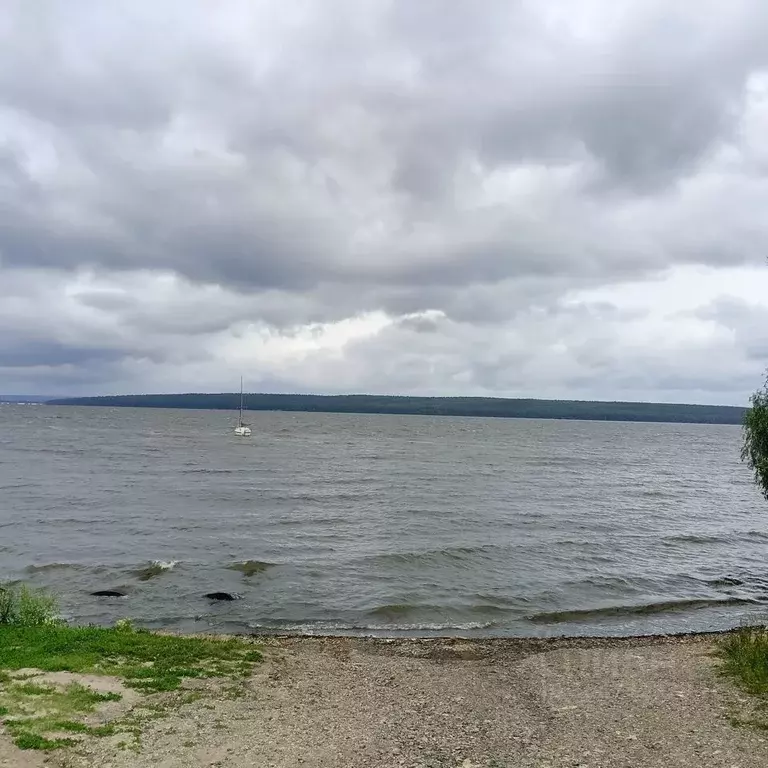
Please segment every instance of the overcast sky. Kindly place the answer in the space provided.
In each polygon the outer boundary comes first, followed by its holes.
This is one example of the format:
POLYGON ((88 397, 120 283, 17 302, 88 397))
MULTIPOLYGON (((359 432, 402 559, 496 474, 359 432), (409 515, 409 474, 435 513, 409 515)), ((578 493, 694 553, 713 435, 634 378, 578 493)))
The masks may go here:
POLYGON ((205 0, 5 0, 0 6, 0 393, 71 394, 237 390, 241 373, 251 391, 345 392, 556 397, 742 404, 762 380, 768 357, 768 7, 766 0, 705 0, 672 3, 655 0, 205 0))

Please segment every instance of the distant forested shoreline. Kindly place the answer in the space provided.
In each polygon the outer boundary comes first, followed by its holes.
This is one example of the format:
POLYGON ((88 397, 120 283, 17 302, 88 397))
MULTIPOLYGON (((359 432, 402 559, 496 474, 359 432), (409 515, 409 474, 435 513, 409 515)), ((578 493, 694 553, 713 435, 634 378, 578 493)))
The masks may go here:
MULTIPOLYGON (((251 411, 323 412, 332 413, 425 415, 582 420, 723 424, 741 424, 746 408, 727 406, 647 403, 630 402, 567 401, 470 397, 425 397, 357 395, 247 394, 247 409, 251 411)), ((47 405, 236 410, 239 403, 239 393, 190 394, 155 394, 89 397, 48 400, 47 405)))

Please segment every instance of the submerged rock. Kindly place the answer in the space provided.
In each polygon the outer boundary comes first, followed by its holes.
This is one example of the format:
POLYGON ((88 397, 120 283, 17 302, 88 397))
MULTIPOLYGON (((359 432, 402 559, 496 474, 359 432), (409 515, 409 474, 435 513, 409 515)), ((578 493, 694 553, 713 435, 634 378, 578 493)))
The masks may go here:
POLYGON ((240 599, 240 595, 235 594, 226 592, 212 592, 206 594, 205 597, 210 600, 231 601, 235 600, 240 599))
POLYGON ((124 597, 128 594, 126 592, 119 590, 112 590, 109 589, 105 590, 99 590, 91 593, 92 596, 101 597, 124 597))

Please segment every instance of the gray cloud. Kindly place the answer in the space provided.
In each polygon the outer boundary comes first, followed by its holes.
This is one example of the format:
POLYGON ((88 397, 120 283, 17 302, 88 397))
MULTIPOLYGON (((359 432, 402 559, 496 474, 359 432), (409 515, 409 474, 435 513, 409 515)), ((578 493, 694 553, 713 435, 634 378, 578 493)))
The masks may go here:
POLYGON ((97 362, 120 359, 121 355, 119 351, 114 349, 96 349, 71 347, 55 342, 44 342, 40 341, 32 342, 26 340, 22 341, 0 343, 0 368, 25 368, 39 366, 43 359, 49 367, 88 365, 97 362))
MULTIPOLYGON (((294 342, 316 326, 382 312, 395 319, 388 328, 353 338, 327 363, 299 343, 274 351, 258 375, 271 386, 412 391, 554 392, 683 392, 702 391, 737 397, 767 348, 748 310, 735 333, 734 376, 714 376, 700 365, 697 338, 690 356, 667 350, 626 351, 621 334, 635 333, 644 310, 565 301, 572 294, 626 281, 643 282, 695 264, 724 269, 762 264, 768 224, 760 214, 768 201, 768 142, 759 128, 768 116, 768 9, 757 0, 671 8, 656 0, 620 0, 608 10, 581 1, 462 3, 334 0, 321 6, 238 1, 216 8, 196 2, 31 3, 15 0, 0 8, 0 252, 0 330, 15 341, 0 348, 4 375, 39 363, 66 388, 173 386, 173 376, 209 376, 194 366, 226 354, 232 367, 244 364, 229 342, 267 347, 276 334, 294 342)), ((698 322, 729 328, 728 312, 722 307, 694 313, 698 322)))

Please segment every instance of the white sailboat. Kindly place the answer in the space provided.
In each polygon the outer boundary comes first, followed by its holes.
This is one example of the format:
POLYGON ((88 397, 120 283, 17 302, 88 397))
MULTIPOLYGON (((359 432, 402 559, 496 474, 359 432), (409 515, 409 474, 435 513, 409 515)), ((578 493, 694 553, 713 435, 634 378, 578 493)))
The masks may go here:
POLYGON ((234 430, 235 435, 240 436, 251 436, 251 428, 243 422, 244 397, 243 390, 243 380, 241 376, 241 383, 240 400, 238 426, 234 430))

